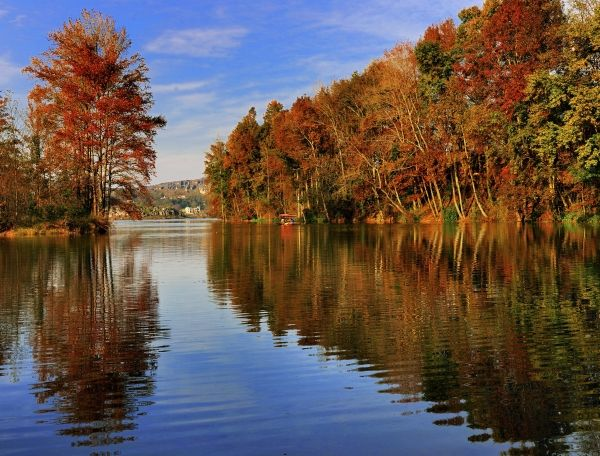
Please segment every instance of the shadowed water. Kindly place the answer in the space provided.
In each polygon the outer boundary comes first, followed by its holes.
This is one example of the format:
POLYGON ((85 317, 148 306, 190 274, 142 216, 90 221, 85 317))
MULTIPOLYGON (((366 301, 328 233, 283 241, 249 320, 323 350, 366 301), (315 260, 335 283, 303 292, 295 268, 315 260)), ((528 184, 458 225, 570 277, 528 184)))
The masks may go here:
POLYGON ((0 454, 247 454, 251 455, 360 454, 547 454, 600 452, 600 288, 599 237, 593 230, 522 226, 441 227, 363 226, 275 226, 229 225, 206 221, 120 222, 110 237, 7 239, 0 241, 0 454))

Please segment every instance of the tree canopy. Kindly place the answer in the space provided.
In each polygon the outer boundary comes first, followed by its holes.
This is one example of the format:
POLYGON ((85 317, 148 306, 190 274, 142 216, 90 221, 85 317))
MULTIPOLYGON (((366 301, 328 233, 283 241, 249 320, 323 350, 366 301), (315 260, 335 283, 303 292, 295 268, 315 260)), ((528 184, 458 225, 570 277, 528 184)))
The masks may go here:
POLYGON ((205 172, 216 214, 227 219, 268 218, 283 212, 296 214, 306 220, 326 220, 330 222, 495 219, 516 220, 589 218, 598 214, 600 199, 598 192, 600 165, 600 6, 596 0, 575 0, 563 4, 558 0, 486 0, 482 6, 461 10, 458 25, 450 19, 428 27, 416 43, 400 43, 362 71, 323 87, 312 96, 302 95, 287 110, 274 100, 262 125, 245 116, 226 141, 217 143, 219 154, 207 154, 205 172))
POLYGON ((38 57, 33 57, 24 71, 37 81, 28 97, 27 111, 23 113, 9 95, 0 96, 0 232, 15 226, 31 226, 41 222, 69 229, 105 228, 112 208, 124 210, 135 216, 139 214, 134 198, 146 193, 146 185, 155 168, 154 140, 157 133, 166 123, 162 117, 151 114, 153 103, 146 64, 140 54, 131 51, 132 44, 125 30, 117 28, 113 19, 98 12, 84 10, 79 18, 69 20, 59 29, 49 34, 50 48, 38 57))

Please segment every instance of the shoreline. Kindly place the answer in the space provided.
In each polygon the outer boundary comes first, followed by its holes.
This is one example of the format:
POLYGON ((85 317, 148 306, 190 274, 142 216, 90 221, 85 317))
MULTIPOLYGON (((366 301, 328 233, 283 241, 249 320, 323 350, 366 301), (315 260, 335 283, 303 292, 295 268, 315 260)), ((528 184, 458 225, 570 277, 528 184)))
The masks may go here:
POLYGON ((110 220, 106 223, 92 223, 82 226, 81 225, 70 228, 62 223, 51 223, 43 224, 43 223, 28 227, 15 227, 5 231, 0 231, 0 238, 20 238, 46 236, 65 237, 87 235, 101 235, 109 233, 113 222, 120 221, 141 221, 164 220, 186 220, 203 219, 206 217, 171 217, 153 218, 132 219, 122 218, 118 218, 110 220))
POLYGON ((0 232, 0 238, 15 238, 45 236, 55 236, 59 237, 74 236, 78 236, 88 234, 106 234, 110 229, 110 224, 102 221, 94 221, 83 224, 72 224, 71 226, 66 222, 62 221, 51 223, 39 223, 32 226, 17 226, 4 231, 0 232))
POLYGON ((70 230, 66 228, 54 228, 48 227, 44 228, 30 227, 32 228, 17 227, 0 233, 0 238, 34 237, 43 236, 74 236, 84 234, 77 230, 70 230))
MULTIPOLYGON (((0 239, 27 238, 47 236, 52 237, 66 237, 88 235, 102 235, 110 233, 112 222, 119 221, 141 221, 188 220, 209 219, 231 224, 246 224, 277 225, 277 222, 267 221, 236 221, 230 220, 224 221, 218 218, 188 217, 180 217, 176 218, 152 218, 136 220, 132 219, 119 219, 111 220, 110 224, 99 226, 92 224, 86 227, 77 227, 69 228, 65 226, 41 225, 30 227, 18 227, 0 232, 0 239)), ((488 224, 492 225, 501 224, 534 225, 542 226, 549 225, 559 225, 565 227, 597 227, 596 223, 565 221, 554 221, 544 220, 520 222, 516 221, 480 220, 466 220, 453 223, 446 223, 442 221, 429 221, 397 222, 379 222, 367 221, 344 224, 346 225, 413 226, 458 226, 488 224)), ((301 223, 298 225, 345 225, 338 223, 301 223)))

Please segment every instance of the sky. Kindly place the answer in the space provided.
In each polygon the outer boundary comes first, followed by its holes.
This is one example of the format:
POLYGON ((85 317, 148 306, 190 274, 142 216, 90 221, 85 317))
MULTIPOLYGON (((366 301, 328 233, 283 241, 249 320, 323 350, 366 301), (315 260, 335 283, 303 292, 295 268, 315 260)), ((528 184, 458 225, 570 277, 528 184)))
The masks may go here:
POLYGON ((126 29, 132 41, 132 51, 142 54, 150 69, 151 86, 155 101, 153 112, 164 116, 169 124, 158 134, 156 142, 157 160, 153 183, 202 177, 204 154, 218 137, 223 140, 252 105, 261 117, 268 102, 275 99, 289 107, 298 96, 313 94, 318 87, 361 70, 400 41, 416 41, 428 25, 453 17, 463 8, 481 4, 480 0, 255 0, 111 0, 97 1, 53 0, 0 0, 0 92, 11 91, 16 99, 24 101, 35 81, 20 72, 33 56, 39 55, 51 46, 47 34, 60 28, 68 19, 79 17, 83 9, 91 9, 113 17, 118 27, 126 29))

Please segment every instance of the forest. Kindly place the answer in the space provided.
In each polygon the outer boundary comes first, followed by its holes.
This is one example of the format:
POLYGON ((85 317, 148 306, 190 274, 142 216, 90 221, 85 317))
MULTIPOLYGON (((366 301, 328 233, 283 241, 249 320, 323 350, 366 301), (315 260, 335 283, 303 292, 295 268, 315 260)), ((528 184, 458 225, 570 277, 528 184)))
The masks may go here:
POLYGON ((475 6, 458 12, 459 24, 450 19, 427 28, 417 42, 401 42, 359 72, 299 98, 288 109, 276 100, 268 104, 261 122, 253 106, 224 140, 216 140, 206 155, 205 168, 212 214, 227 220, 271 220, 281 213, 295 214, 306 222, 453 222, 471 220, 563 221, 596 223, 600 221, 600 2, 596 0, 486 0, 481 8, 475 6))
POLYGON ((108 217, 112 209, 117 207, 135 217, 140 213, 134 200, 147 192, 146 186, 154 170, 156 155, 153 145, 155 135, 166 123, 162 117, 149 114, 153 104, 145 61, 139 54, 130 52, 131 42, 124 29, 118 29, 112 18, 84 10, 79 19, 67 21, 62 28, 49 34, 51 47, 39 57, 34 57, 23 71, 37 81, 28 97, 25 113, 9 95, 0 96, 0 233, 16 227, 31 227, 41 224, 47 227, 68 230, 105 230, 108 226, 108 217))

